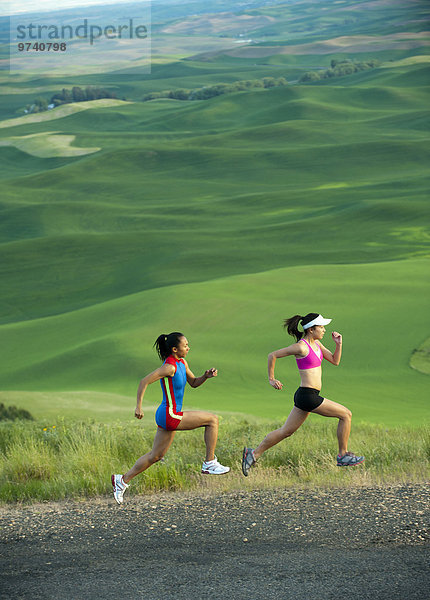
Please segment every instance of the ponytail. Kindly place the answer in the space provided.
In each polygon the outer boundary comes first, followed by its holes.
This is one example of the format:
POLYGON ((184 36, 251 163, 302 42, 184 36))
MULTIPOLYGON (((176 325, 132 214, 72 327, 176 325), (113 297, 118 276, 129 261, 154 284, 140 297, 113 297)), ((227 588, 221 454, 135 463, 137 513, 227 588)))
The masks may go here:
POLYGON ((171 353, 173 348, 179 345, 180 338, 184 337, 182 333, 178 332, 173 332, 169 334, 163 334, 158 337, 154 344, 155 349, 156 348, 158 355, 162 361, 166 360, 171 353))
POLYGON ((306 316, 296 315, 288 319, 284 319, 284 327, 291 336, 295 337, 297 342, 303 337, 305 332, 299 330, 299 324, 304 325, 312 321, 318 317, 319 313, 308 313, 306 316))
POLYGON ((284 327, 287 331, 289 335, 295 337, 297 342, 303 337, 304 333, 298 329, 299 324, 303 318, 301 315, 296 315, 292 317, 284 320, 284 327))

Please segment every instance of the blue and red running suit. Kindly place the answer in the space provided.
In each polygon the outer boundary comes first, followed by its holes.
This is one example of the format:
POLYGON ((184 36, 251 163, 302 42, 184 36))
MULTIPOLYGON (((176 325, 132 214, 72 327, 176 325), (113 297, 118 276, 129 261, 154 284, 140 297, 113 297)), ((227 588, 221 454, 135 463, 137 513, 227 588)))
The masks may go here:
POLYGON ((183 359, 178 360, 170 355, 163 364, 169 364, 175 366, 175 373, 171 378, 170 376, 162 378, 160 381, 163 394, 163 399, 161 404, 158 408, 155 415, 155 419, 158 426, 168 431, 175 430, 182 419, 183 412, 181 412, 183 400, 184 391, 186 384, 186 369, 183 359))

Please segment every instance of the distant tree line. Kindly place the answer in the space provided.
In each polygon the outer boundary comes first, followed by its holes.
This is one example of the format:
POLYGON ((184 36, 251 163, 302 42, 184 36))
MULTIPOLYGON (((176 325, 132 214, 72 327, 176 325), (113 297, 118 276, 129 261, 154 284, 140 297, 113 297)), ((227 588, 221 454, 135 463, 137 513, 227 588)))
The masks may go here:
POLYGON ((106 98, 117 98, 115 93, 102 88, 89 86, 82 88, 78 86, 74 86, 71 90, 64 88, 61 91, 54 94, 49 101, 45 98, 41 97, 35 99, 33 103, 26 106, 25 111, 27 113, 36 113, 46 111, 57 106, 70 103, 88 101, 106 98))
POLYGON ((54 104, 56 106, 64 104, 77 102, 90 101, 105 98, 117 98, 115 93, 102 88, 89 86, 85 88, 75 86, 70 90, 63 88, 62 91, 55 94, 51 97, 50 104, 54 104))
POLYGON ((371 59, 366 61, 352 61, 349 59, 345 59, 341 60, 331 60, 330 69, 323 71, 309 71, 304 73, 298 83, 312 82, 335 77, 339 77, 374 68, 380 65, 379 61, 375 59, 371 59))
POLYGON ((266 78, 255 80, 246 80, 236 81, 232 83, 221 83, 210 86, 206 86, 194 89, 183 89, 167 90, 159 92, 151 92, 145 95, 142 100, 147 101, 162 98, 191 101, 196 100, 206 100, 217 96, 241 91, 245 91, 256 88, 272 88, 287 85, 288 81, 284 78, 264 77, 266 78))

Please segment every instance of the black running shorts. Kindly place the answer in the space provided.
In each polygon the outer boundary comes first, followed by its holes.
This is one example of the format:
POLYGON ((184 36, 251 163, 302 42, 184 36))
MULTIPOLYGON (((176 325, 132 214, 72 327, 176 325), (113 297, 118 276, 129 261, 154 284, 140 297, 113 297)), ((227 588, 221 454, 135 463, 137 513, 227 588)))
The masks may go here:
POLYGON ((295 393, 294 398, 294 405, 298 408, 304 411, 310 412, 317 408, 323 402, 324 398, 319 395, 320 390, 312 388, 304 387, 299 387, 295 393))

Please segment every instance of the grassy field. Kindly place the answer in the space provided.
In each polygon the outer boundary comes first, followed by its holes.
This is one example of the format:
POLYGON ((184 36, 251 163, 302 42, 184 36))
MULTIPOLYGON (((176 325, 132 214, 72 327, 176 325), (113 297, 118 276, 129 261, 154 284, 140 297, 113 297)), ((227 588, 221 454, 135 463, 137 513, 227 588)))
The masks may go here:
MULTIPOLYGON (((137 67, 111 72, 65 77, 0 76, 7 86, 0 100, 0 215, 0 335, 0 401, 26 408, 38 418, 94 418, 104 423, 129 419, 139 378, 159 365, 151 344, 160 333, 180 329, 191 342, 190 365, 196 373, 215 364, 220 377, 186 396, 186 407, 207 407, 227 414, 236 413, 280 419, 288 414, 298 377, 292 360, 279 363, 277 374, 286 386, 278 395, 266 382, 266 353, 290 342, 281 329, 282 318, 315 310, 334 318, 333 328, 344 333, 344 355, 340 369, 325 365, 323 394, 352 408, 355 423, 418 426, 428 419, 428 370, 415 368, 414 353, 428 339, 429 251, 428 39, 422 34, 425 3, 377 5, 358 11, 350 1, 309 5, 303 2, 254 8, 253 45, 234 45, 243 30, 243 18, 216 15, 192 18, 189 5, 181 18, 158 11, 155 21, 154 63, 150 76, 137 67), (148 92, 267 77, 285 77, 290 83, 284 87, 235 93, 204 101, 140 100, 148 92), (39 95, 48 98, 56 91, 74 86, 95 85, 115 90, 122 101, 74 104, 37 116, 20 116, 23 107, 39 95), (357 74, 300 85, 296 82, 306 70, 330 68, 330 60, 378 58, 382 66, 357 74), (210 37, 210 52, 201 53, 210 37), (229 22, 228 38, 220 38, 229 22)), ((148 427, 160 394, 155 385, 145 399, 148 427)))
MULTIPOLYGON (((351 440, 354 448, 366 456, 366 464, 353 468, 337 469, 335 458, 337 451, 334 423, 307 423, 291 438, 267 452, 246 479, 242 475, 240 465, 243 446, 257 443, 278 424, 266 420, 242 419, 235 417, 229 423, 221 420, 221 432, 217 452, 222 463, 231 467, 231 472, 221 478, 202 476, 200 472, 204 446, 202 431, 178 432, 171 449, 162 462, 155 465, 133 481, 128 495, 151 493, 166 490, 205 490, 213 492, 299 486, 341 487, 346 486, 380 485, 385 483, 426 481, 429 474, 429 444, 428 427, 388 429, 376 426, 355 427, 351 440)), ((76 499, 111 493, 110 472, 125 472, 152 443, 154 430, 141 427, 138 423, 128 428, 119 423, 108 425, 62 420, 54 427, 48 423, 20 424, 0 424, 0 453, 2 457, 0 493, 0 502, 57 500, 72 497, 76 499)))
POLYGON ((0 146, 11 146, 30 155, 42 158, 80 156, 97 152, 101 148, 83 148, 72 146, 72 144, 75 140, 75 136, 71 135, 59 135, 54 132, 45 132, 47 133, 33 134, 28 136, 14 137, 6 138, 0 142, 0 146))
MULTIPOLYGON (((219 369, 219 377, 197 390, 188 390, 186 406, 275 417, 287 416, 291 406, 291 396, 298 383, 295 361, 286 359, 277 364, 277 375, 286 384, 283 392, 276 392, 267 385, 266 365, 268 352, 292 342, 281 329, 282 319, 301 310, 310 278, 317 288, 311 299, 306 300, 305 311, 313 310, 314 302, 322 312, 333 317, 333 328, 344 334, 344 352, 341 366, 337 369, 325 364, 324 392, 327 397, 347 404, 357 420, 394 425, 400 423, 420 424, 428 416, 427 377, 408 366, 411 354, 422 341, 422 324, 425 320, 428 303, 427 262, 424 258, 375 264, 285 268, 264 273, 223 278, 210 282, 158 288, 62 315, 3 326, 1 355, 3 388, 46 392, 32 396, 25 394, 23 404, 15 391, 16 404, 31 408, 36 416, 63 414, 78 416, 85 410, 86 417, 97 414, 99 420, 110 420, 131 414, 139 378, 160 364, 151 346, 160 332, 178 329, 186 333, 191 345, 189 364, 197 374, 213 365, 219 369), (56 394, 56 390, 94 390, 94 395, 85 392, 80 400, 75 393, 77 405, 56 394), (108 398, 106 411, 100 392, 119 394, 117 401, 108 398)), ((160 393, 158 384, 148 388, 146 403, 150 406, 157 403, 160 393)), ((0 400, 8 398, 8 392, 2 392, 0 400)), ((334 345, 328 337, 327 347, 334 345)))
MULTIPOLYGON (((128 103, 123 101, 114 99, 101 99, 88 102, 83 102, 63 105, 58 107, 53 111, 47 111, 34 114, 28 114, 17 118, 0 121, 0 128, 9 128, 23 125, 24 126, 35 123, 50 121, 63 118, 72 114, 86 110, 104 107, 121 106, 128 103)), ((45 91, 43 87, 41 91, 45 91)))
MULTIPOLYGON (((86 111, 56 121, 57 134, 77 136, 73 145, 103 150, 58 166, 59 157, 47 162, 8 147, 0 148, 8 166, 3 183, 2 274, 7 280, 2 300, 3 323, 67 312, 146 289, 301 264, 364 263, 428 255, 428 233, 424 224, 428 216, 427 189, 428 144, 425 137, 424 87, 382 86, 377 72, 372 74, 376 85, 371 88, 368 76, 363 86, 298 86, 238 94, 201 102, 158 101, 86 111), (308 242, 309 231, 317 232, 314 245, 308 242), (179 230, 185 243, 175 245, 179 230)), ((4 137, 35 134, 53 129, 46 123, 4 129, 4 137)), ((417 84, 424 81, 425 67, 413 67, 417 84)), ((390 68, 387 75, 392 79, 395 69, 390 68)))

